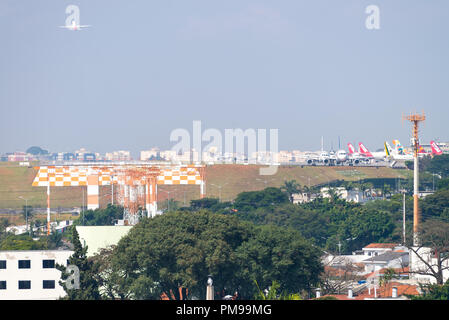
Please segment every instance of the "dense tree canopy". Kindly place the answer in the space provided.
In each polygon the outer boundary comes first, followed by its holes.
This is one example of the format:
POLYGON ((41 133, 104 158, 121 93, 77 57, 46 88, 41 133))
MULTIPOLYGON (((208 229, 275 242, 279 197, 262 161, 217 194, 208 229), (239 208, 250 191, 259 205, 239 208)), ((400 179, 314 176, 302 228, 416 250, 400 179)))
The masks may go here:
POLYGON ((208 275, 213 275, 215 291, 221 294, 232 294, 237 290, 243 298, 252 299, 257 291, 253 280, 258 280, 259 284, 269 286, 273 279, 278 280, 286 290, 297 292, 307 288, 313 283, 317 281, 320 270, 319 251, 294 231, 286 233, 282 228, 272 226, 268 229, 262 229, 233 217, 202 210, 194 212, 181 211, 168 213, 152 219, 144 219, 129 232, 118 244, 111 258, 112 268, 116 274, 121 274, 123 279, 120 285, 116 288, 117 296, 123 296, 139 299, 158 299, 164 292, 170 297, 172 292, 176 298, 179 288, 187 288, 189 297, 205 298, 205 286, 208 275), (146 286, 152 290, 140 290, 146 286))
POLYGON ((234 202, 235 208, 240 212, 246 212, 262 207, 269 207, 287 203, 289 203, 289 199, 287 194, 278 188, 270 187, 260 191, 241 192, 243 193, 238 194, 234 202))
POLYGON ((73 223, 76 225, 97 226, 108 225, 114 225, 117 220, 123 218, 123 207, 108 204, 106 208, 102 209, 88 210, 83 212, 81 216, 73 223))

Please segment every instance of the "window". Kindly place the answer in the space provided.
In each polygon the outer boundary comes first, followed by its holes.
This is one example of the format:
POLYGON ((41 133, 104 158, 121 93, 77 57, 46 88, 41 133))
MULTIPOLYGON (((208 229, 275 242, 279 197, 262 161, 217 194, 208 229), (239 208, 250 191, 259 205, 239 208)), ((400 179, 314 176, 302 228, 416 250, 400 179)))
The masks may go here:
POLYGON ((43 280, 43 289, 54 289, 55 287, 55 280, 43 280))
POLYGON ((31 289, 31 281, 29 280, 19 280, 18 286, 19 284, 19 289, 31 289))
POLYGON ((21 269, 29 269, 30 267, 30 260, 19 260, 18 263, 18 268, 21 269))
POLYGON ((6 290, 6 281, 0 281, 0 290, 6 290))
POLYGON ((55 260, 43 260, 43 268, 55 268, 55 260))
POLYGON ((0 269, 6 269, 6 260, 0 260, 0 269))

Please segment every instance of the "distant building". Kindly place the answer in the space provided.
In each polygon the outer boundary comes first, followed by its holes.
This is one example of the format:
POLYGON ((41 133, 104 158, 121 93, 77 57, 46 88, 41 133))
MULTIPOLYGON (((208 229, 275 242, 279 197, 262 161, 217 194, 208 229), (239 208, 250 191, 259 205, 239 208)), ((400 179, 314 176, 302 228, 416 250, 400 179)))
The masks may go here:
POLYGON ((104 159, 108 161, 128 161, 132 160, 131 156, 130 151, 127 151, 121 150, 119 151, 115 151, 110 153, 106 153, 104 159))
POLYGON ((8 154, 7 157, 7 161, 14 162, 18 162, 31 161, 35 160, 35 157, 33 155, 25 153, 26 152, 15 152, 11 154, 8 154))
POLYGON ((67 266, 67 261, 74 251, 64 250, 31 250, 27 251, 0 251, 0 300, 54 300, 67 295, 59 283, 61 272, 55 268, 56 264, 67 266))
POLYGON ((78 233, 81 244, 88 247, 87 256, 89 257, 94 255, 102 249, 112 245, 116 245, 120 239, 128 233, 132 226, 122 226, 119 225, 115 226, 75 226, 78 233))
MULTIPOLYGON (((363 192, 358 190, 358 189, 347 190, 346 188, 342 187, 335 187, 337 188, 333 188, 339 195, 341 199, 358 203, 363 202, 364 200, 363 192)), ((322 187, 320 193, 321 191, 321 196, 324 198, 328 198, 330 197, 329 192, 329 188, 327 187, 322 187)))

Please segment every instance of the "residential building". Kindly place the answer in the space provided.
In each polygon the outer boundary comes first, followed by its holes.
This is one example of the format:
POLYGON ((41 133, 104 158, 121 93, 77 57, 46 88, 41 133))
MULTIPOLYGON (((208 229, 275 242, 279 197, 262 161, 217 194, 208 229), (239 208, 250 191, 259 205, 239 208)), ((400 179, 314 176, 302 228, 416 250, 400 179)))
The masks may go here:
MULTIPOLYGON (((342 200, 343 199, 347 201, 350 201, 358 203, 363 202, 364 200, 363 192, 357 189, 347 190, 346 188, 342 187, 335 187, 337 188, 333 188, 342 200)), ((322 187, 320 191, 323 198, 329 198, 330 196, 328 187, 322 187)))
POLYGON ((67 266, 67 261, 74 251, 64 250, 31 250, 27 251, 0 251, 0 300, 53 300, 65 296, 65 292, 59 284, 61 272, 55 268, 56 264, 67 266))
POLYGON ((131 156, 130 151, 127 151, 121 150, 119 151, 114 151, 110 153, 106 153, 104 158, 108 161, 128 161, 132 160, 131 156))
POLYGON ((87 257, 91 257, 97 253, 102 249, 106 248, 112 245, 116 245, 120 239, 128 233, 132 226, 117 225, 115 226, 75 226, 78 233, 81 244, 88 247, 87 257))
POLYGON ((149 150, 144 150, 140 152, 140 160, 142 161, 146 161, 156 159, 159 157, 160 157, 160 150, 157 148, 153 148, 149 150))

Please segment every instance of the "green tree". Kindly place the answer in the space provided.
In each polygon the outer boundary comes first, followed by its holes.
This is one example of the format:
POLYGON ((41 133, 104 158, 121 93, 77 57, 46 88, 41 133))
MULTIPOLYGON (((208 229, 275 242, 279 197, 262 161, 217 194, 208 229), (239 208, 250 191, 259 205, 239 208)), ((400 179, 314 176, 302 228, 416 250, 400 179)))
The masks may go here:
POLYGON ((297 180, 291 180, 289 181, 285 181, 283 185, 279 188, 286 193, 291 203, 293 203, 293 195, 296 194, 300 193, 302 191, 301 187, 302 186, 295 181, 297 180))
POLYGON ((440 284, 420 284, 420 290, 423 294, 416 296, 410 296, 408 297, 412 300, 449 300, 449 283, 447 282, 442 285, 440 284))
MULTIPOLYGON (((98 280, 98 266, 92 261, 87 258, 87 246, 83 247, 80 242, 78 233, 74 225, 72 228, 72 243, 74 247, 74 253, 68 258, 68 265, 75 265, 79 270, 79 288, 72 288, 64 281, 59 282, 64 289, 67 295, 62 299, 67 300, 97 300, 101 299, 98 280)), ((61 271, 61 279, 66 280, 70 275, 65 266, 61 265, 57 265, 56 268, 61 271)))
POLYGON ((48 154, 48 151, 41 148, 37 146, 32 146, 26 150, 26 154, 27 153, 35 155, 44 155, 48 154))
POLYGON ((288 197, 286 193, 277 188, 272 187, 268 187, 263 190, 259 191, 241 192, 243 193, 238 194, 234 202, 235 207, 239 212, 246 211, 250 211, 262 207, 270 207, 290 202, 288 197))
POLYGON ((284 287, 295 290, 314 281, 315 273, 319 268, 319 259, 315 259, 312 247, 296 232, 286 234, 285 229, 279 228, 270 234, 255 226, 232 216, 202 210, 190 212, 182 211, 168 213, 151 219, 145 218, 129 232, 127 236, 121 239, 113 253, 111 260, 112 272, 121 275, 120 283, 115 289, 118 296, 136 299, 157 299, 164 293, 170 298, 179 299, 179 288, 188 288, 188 297, 204 299, 207 276, 212 274, 215 291, 225 294, 238 291, 240 297, 248 299, 253 298, 256 291, 253 279, 262 279, 265 286, 269 278, 263 275, 270 275, 284 287), (256 259, 257 248, 265 246, 269 246, 264 249, 266 253, 263 264, 258 266, 256 259), (273 261, 269 263, 269 252, 273 253, 273 261), (145 291, 145 286, 152 289, 145 291), (291 282, 291 288, 286 284, 291 282))
POLYGON ((44 250, 48 249, 46 239, 42 238, 37 241, 33 240, 33 238, 27 234, 17 235, 9 234, 1 241, 0 246, 0 250, 44 250))
POLYGON ((420 203, 420 208, 422 213, 422 217, 424 221, 427 219, 436 218, 440 219, 446 222, 449 222, 449 216, 447 210, 449 207, 449 190, 442 189, 438 191, 433 194, 426 196, 420 203))
POLYGON ((123 207, 109 204, 106 208, 102 209, 88 210, 83 212, 84 216, 79 217, 78 219, 74 221, 74 225, 99 226, 110 225, 114 225, 117 220, 123 218, 123 207))
POLYGON ((239 278, 246 279, 253 279, 263 288, 267 288, 275 281, 279 286, 279 291, 290 294, 303 290, 310 291, 319 281, 319 275, 323 271, 323 267, 320 261, 320 250, 314 247, 295 230, 268 225, 259 227, 255 235, 241 245, 238 249, 238 255, 241 266, 238 270, 239 278))
POLYGON ((433 157, 430 162, 429 167, 428 165, 427 171, 433 173, 437 173, 443 177, 441 178, 445 178, 449 177, 449 154, 441 154, 443 155, 438 155, 433 157))
POLYGON ((437 190, 449 190, 449 178, 444 178, 446 179, 440 179, 437 183, 437 190))
POLYGON ((234 217, 217 214, 203 210, 196 212, 189 212, 185 211, 171 212, 151 219, 145 218, 131 230, 126 237, 122 238, 118 244, 111 261, 114 272, 122 274, 122 280, 117 290, 121 296, 137 299, 157 299, 164 293, 170 298, 172 293, 179 300, 178 288, 188 288, 188 295, 204 298, 205 294, 205 283, 209 274, 213 275, 215 291, 234 290, 239 286, 242 279, 235 278, 235 271, 238 266, 235 255, 236 248, 249 237, 251 229, 234 217), (151 295, 142 295, 142 283, 153 288, 151 295))

